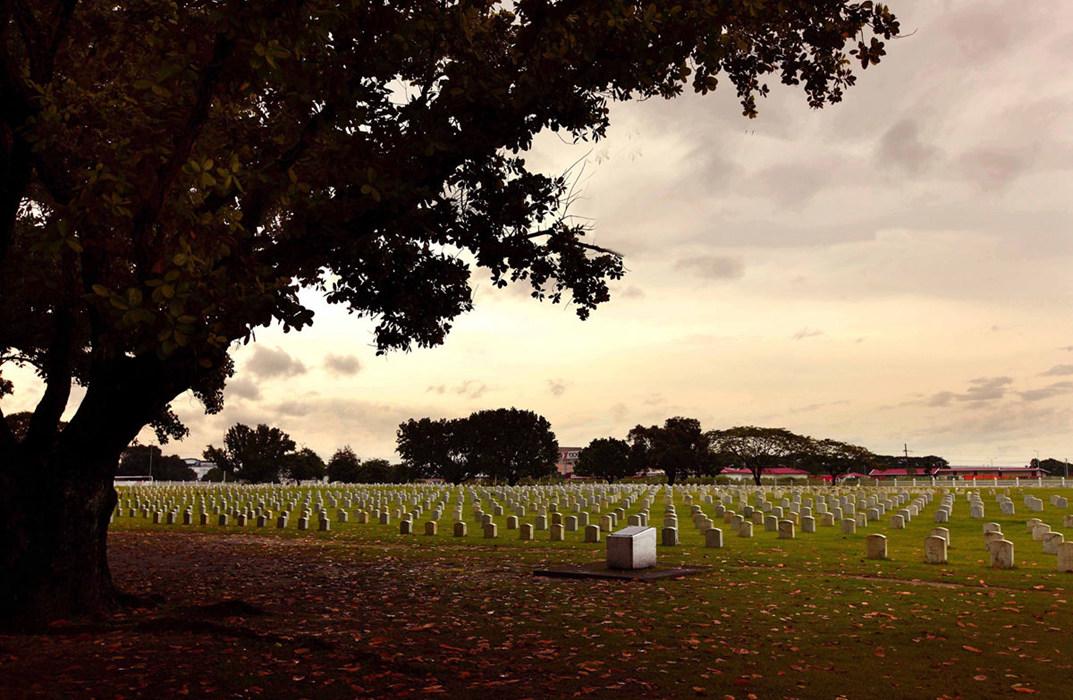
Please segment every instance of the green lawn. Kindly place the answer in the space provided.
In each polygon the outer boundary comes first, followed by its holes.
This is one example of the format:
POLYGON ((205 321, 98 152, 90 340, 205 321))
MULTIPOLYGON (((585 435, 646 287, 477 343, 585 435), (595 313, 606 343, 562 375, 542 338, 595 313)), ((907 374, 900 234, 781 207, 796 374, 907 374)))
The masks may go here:
MULTIPOLYGON (((116 517, 111 528, 118 532, 241 533, 243 543, 263 538, 316 545, 299 551, 330 552, 333 559, 389 557, 420 580, 431 577, 431 587, 450 587, 458 604, 477 615, 467 623, 491 640, 503 633, 503 615, 555 649, 545 665, 563 693, 604 693, 616 685, 629 694, 783 697, 1004 697, 1037 692, 1042 697, 1068 697, 1073 658, 1073 612, 1068 601, 1073 575, 1057 573, 1055 556, 1044 554, 1024 525, 1029 517, 1039 517, 1060 532, 1066 512, 1048 504, 1052 489, 1006 490, 1017 505, 1016 516, 1001 516, 991 493, 982 489, 987 518, 970 519, 968 503, 960 493, 949 527, 952 544, 946 566, 923 563, 923 541, 933 527, 939 496, 902 531, 888 528, 890 513, 851 536, 818 524, 817 532, 782 541, 758 524, 751 539, 740 538, 717 518, 726 535, 723 549, 707 549, 680 491, 675 499, 682 544, 659 548, 660 563, 704 564, 713 570, 702 576, 645 583, 571 581, 532 578, 527 570, 542 564, 602 560, 604 544, 583 544, 581 532, 566 533, 566 542, 551 542, 547 531, 536 533, 536 541, 523 543, 500 515, 497 539, 483 539, 468 497, 463 516, 471 531, 465 539, 450 536, 453 507, 444 512, 438 536, 400 535, 397 520, 388 525, 332 522, 331 532, 297 531, 295 512, 286 530, 210 526, 156 525, 144 518, 116 517), (984 522, 997 522, 1016 548, 1017 568, 1009 570, 990 569, 981 531, 984 522), (887 535, 889 560, 865 560, 865 537, 876 532, 887 535), (1029 514, 1022 504, 1023 492, 1039 496, 1047 506, 1042 514, 1029 514), (495 617, 483 615, 486 607, 495 608, 495 617)), ((516 662, 539 669, 540 649, 533 647, 516 662)), ((650 506, 651 524, 662 525, 663 494, 650 506)), ((423 514, 414 526, 420 534, 427 517, 423 514)), ((714 506, 702 506, 711 517, 714 506)))

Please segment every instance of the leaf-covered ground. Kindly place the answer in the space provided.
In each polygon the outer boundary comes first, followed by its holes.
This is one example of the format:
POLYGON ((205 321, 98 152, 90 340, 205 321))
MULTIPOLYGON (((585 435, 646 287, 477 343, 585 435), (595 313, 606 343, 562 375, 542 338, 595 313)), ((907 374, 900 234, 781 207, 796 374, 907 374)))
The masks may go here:
POLYGON ((555 547, 548 543, 422 541, 388 534, 373 537, 284 537, 138 526, 112 534, 113 576, 130 593, 165 596, 164 601, 93 623, 64 622, 42 635, 0 637, 0 697, 284 697, 427 696, 506 698, 575 696, 797 698, 1069 697, 1073 665, 1073 611, 1068 597, 1073 578, 1030 566, 1011 572, 992 572, 978 565, 987 553, 966 535, 959 545, 968 564, 934 568, 908 561, 862 561, 863 543, 823 533, 815 540, 777 541, 771 532, 721 550, 704 550, 688 542, 664 557, 712 565, 711 574, 652 582, 601 582, 536 578, 530 573, 537 564, 596 559, 601 548, 555 547))

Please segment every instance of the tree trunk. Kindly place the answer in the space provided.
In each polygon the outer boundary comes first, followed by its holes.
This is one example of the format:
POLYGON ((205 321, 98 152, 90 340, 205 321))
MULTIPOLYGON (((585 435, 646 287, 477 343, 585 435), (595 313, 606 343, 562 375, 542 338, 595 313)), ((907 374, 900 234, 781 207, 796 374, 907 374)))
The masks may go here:
POLYGON ((107 529, 116 500, 116 494, 110 479, 105 476, 113 470, 90 464, 54 464, 51 459, 8 466, 0 476, 0 627, 11 629, 32 629, 58 619, 107 611, 115 604, 116 596, 107 561, 107 529))

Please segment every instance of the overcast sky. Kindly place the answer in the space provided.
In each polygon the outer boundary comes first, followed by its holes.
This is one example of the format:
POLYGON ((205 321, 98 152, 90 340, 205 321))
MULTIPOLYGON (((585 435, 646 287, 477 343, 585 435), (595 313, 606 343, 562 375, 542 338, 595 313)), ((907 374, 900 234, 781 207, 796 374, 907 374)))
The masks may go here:
MULTIPOLYGON (((731 94, 617 105, 606 141, 571 147, 553 135, 539 140, 530 162, 557 174, 582 157, 586 164, 574 213, 593 218, 596 242, 624 252, 629 272, 612 301, 582 323, 568 307, 538 304, 516 290, 495 290, 478 271, 477 310, 460 318, 444 347, 376 358, 369 325, 316 302, 316 325, 300 335, 261 330, 256 344, 236 351, 238 370, 221 416, 204 417, 192 399, 180 399, 176 407, 193 431, 174 451, 195 456, 235 421, 275 423, 324 456, 348 443, 363 457, 392 457, 396 424, 410 417, 463 415, 479 408, 526 407, 549 417, 562 445, 577 445, 676 415, 698 417, 706 428, 756 423, 861 443, 876 451, 944 455, 956 463, 1021 463, 1035 455, 1073 458, 1073 129, 1073 2, 890 0, 908 37, 892 43, 882 65, 865 72, 842 104, 812 112, 798 91, 779 87, 754 121, 743 118, 731 94)), ((21 390, 4 409, 13 411, 32 394, 21 390)))

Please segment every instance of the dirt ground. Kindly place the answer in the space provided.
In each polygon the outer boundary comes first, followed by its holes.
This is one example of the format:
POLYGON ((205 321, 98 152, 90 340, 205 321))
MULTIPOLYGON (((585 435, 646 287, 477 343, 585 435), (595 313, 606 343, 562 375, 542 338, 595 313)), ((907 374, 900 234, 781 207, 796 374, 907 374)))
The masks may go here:
POLYGON ((112 574, 121 587, 149 601, 97 621, 65 621, 36 636, 0 636, 0 698, 308 698, 445 696, 453 698, 645 697, 826 698, 1014 697, 1026 693, 1059 698, 1069 676, 1066 598, 1062 591, 1009 592, 952 584, 944 588, 922 582, 870 580, 791 568, 730 567, 697 577, 654 582, 576 581, 533 577, 532 568, 565 556, 561 551, 498 549, 493 546, 424 547, 241 535, 117 532, 111 537, 112 574))

